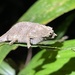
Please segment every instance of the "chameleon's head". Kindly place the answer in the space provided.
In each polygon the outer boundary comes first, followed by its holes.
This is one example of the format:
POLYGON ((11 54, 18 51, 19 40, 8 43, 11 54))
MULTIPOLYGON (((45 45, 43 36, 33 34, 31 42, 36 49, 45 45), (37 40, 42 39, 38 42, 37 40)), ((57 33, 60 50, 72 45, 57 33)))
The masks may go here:
POLYGON ((51 27, 47 27, 47 37, 55 38, 53 37, 57 36, 54 32, 53 28, 51 27))

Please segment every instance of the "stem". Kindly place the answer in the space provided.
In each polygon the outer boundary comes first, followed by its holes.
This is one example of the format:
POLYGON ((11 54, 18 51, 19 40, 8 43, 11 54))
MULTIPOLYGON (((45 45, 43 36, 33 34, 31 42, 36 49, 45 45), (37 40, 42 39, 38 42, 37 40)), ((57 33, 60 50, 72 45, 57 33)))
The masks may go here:
POLYGON ((25 66, 28 64, 32 57, 32 50, 31 46, 28 50, 27 58, 26 59, 25 66))
POLYGON ((32 48, 30 48, 32 47, 28 48, 28 52, 25 64, 21 64, 19 70, 21 70, 25 67, 27 66, 27 65, 30 61, 32 57, 32 48))

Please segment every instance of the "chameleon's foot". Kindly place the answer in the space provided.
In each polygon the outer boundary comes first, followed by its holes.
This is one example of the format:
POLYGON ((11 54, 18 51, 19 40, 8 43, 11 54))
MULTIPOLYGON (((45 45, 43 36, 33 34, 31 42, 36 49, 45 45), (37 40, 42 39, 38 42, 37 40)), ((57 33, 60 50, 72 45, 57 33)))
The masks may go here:
POLYGON ((30 39, 28 35, 26 39, 27 41, 27 47, 29 50, 30 46, 31 48, 30 39))
POLYGON ((11 45, 17 41, 18 40, 11 40, 13 41, 9 42, 9 45, 11 45))
POLYGON ((27 44, 27 45, 28 50, 31 46, 31 44, 27 44))

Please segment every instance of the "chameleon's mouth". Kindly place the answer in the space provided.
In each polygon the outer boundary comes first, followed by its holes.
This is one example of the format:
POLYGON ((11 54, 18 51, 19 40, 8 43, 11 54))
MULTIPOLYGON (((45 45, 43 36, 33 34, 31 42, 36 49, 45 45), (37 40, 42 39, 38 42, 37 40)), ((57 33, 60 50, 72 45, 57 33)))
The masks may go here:
POLYGON ((51 35, 50 36, 52 39, 56 36, 58 35, 54 33, 51 35))

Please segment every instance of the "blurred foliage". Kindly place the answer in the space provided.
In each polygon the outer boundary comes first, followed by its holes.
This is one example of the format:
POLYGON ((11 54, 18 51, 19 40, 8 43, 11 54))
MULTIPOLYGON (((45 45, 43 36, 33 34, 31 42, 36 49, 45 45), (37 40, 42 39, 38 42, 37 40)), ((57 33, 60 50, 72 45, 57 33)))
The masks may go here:
POLYGON ((58 17, 59 16, 65 13, 74 9, 75 9, 75 1, 73 0, 62 0, 62 3, 61 0, 55 0, 57 1, 53 0, 41 0, 37 1, 25 14, 18 20, 21 21, 26 21, 37 22, 42 24, 46 24, 51 21, 58 17))
MULTIPOLYGON (((54 40, 50 40, 44 41, 42 42, 37 45, 33 45, 32 47, 38 47, 40 48, 38 53, 34 56, 33 57, 31 61, 29 63, 23 70, 19 71, 18 75, 61 75, 59 74, 64 75, 75 75, 75 68, 73 66, 75 62, 75 51, 74 53, 75 47, 75 40, 71 40, 60 42, 60 40, 64 35, 69 26, 73 20, 75 15, 75 13, 73 13, 67 17, 61 24, 57 30, 55 30, 55 33, 59 34, 58 35, 54 40)), ((55 19, 63 14, 72 10, 75 9, 75 0, 55 0, 57 1, 53 0, 39 0, 31 6, 28 10, 18 21, 18 22, 22 21, 26 21, 37 22, 42 24, 46 24, 55 19)), ((15 68, 13 71, 10 71, 9 66, 5 66, 4 68, 4 65, 10 65, 5 63, 7 62, 2 61, 4 60, 4 59, 10 51, 15 50, 19 46, 26 47, 26 44, 14 44, 10 46, 10 45, 7 44, 9 43, 1 43, 0 46, 0 74, 4 74, 6 75, 10 74, 11 75, 15 75, 15 70, 16 72, 15 68), (8 71, 5 70, 9 69, 8 70, 8 71)))
POLYGON ((6 63, 4 60, 0 66, 0 75, 16 75, 16 71, 7 63, 6 63))
POLYGON ((70 75, 73 71, 75 74, 75 72, 74 72, 75 68, 73 67, 75 62, 75 52, 70 49, 74 49, 75 47, 74 42, 75 44, 75 40, 69 40, 71 41, 67 41, 63 43, 59 43, 58 48, 52 49, 47 49, 49 50, 45 49, 41 50, 40 52, 35 55, 31 61, 27 66, 27 67, 20 72, 19 75, 24 75, 22 74, 31 75, 50 75, 48 74, 53 75, 61 75, 59 74, 64 75, 66 74, 67 75, 67 74, 70 75), (69 44, 70 43, 72 44, 69 44))

